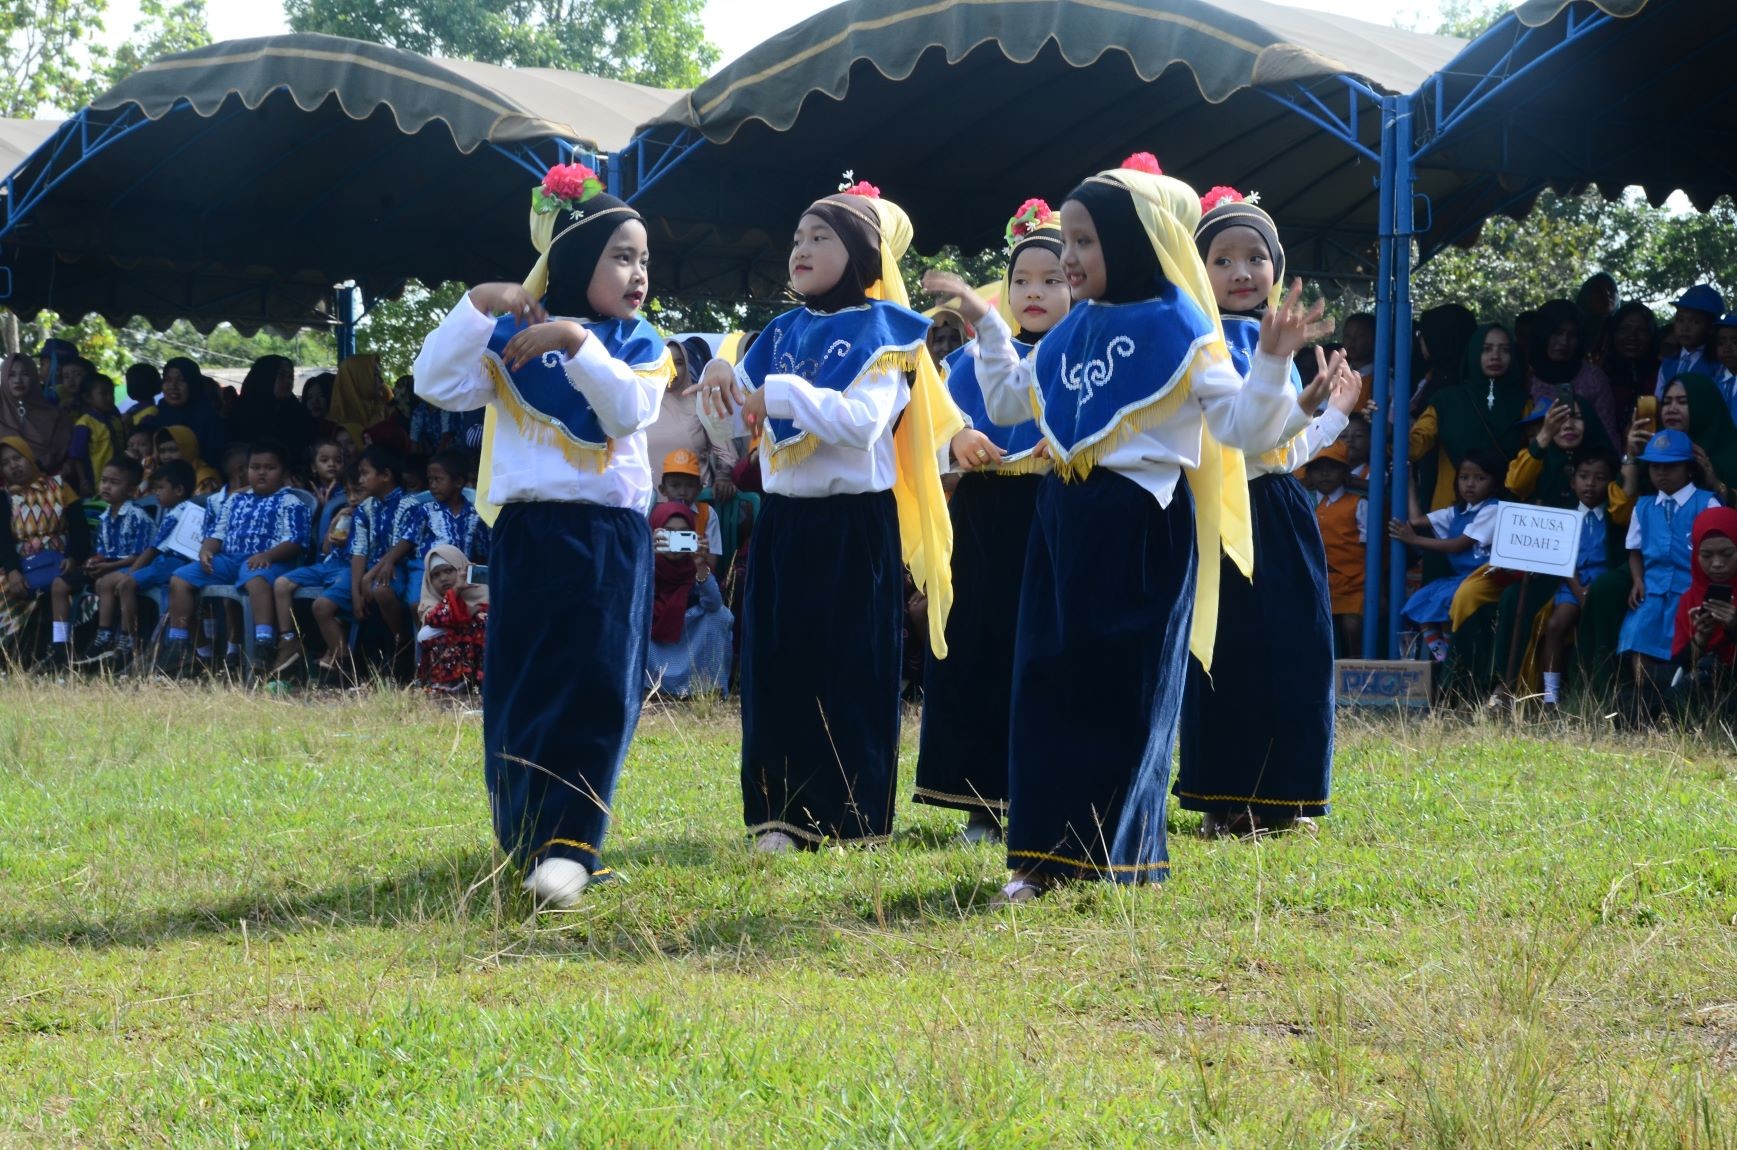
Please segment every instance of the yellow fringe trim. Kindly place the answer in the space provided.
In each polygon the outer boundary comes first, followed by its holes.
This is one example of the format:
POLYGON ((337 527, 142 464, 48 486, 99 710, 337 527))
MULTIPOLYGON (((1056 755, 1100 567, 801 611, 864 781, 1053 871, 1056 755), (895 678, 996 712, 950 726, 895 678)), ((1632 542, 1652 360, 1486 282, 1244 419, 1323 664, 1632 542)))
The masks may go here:
MULTIPOLYGON (((1124 412, 1115 424, 1092 443, 1063 458, 1059 445, 1051 438, 1052 455, 1056 472, 1065 482, 1076 482, 1084 479, 1103 457, 1135 434, 1161 424, 1173 417, 1192 395, 1192 380, 1196 372, 1217 359, 1228 360, 1221 337, 1207 336, 1195 343, 1173 377, 1173 385, 1138 408, 1124 412), (1212 355, 1216 344, 1218 356, 1212 355)), ((1043 427, 1041 398, 1034 383, 1031 394, 1032 409, 1043 427)))
POLYGON ((1037 851, 1010 850, 1006 852, 1009 858, 1025 858, 1074 866, 1084 871, 1122 873, 1143 873, 1170 869, 1170 863, 1166 861, 1138 864, 1104 864, 1037 851))
POLYGON ((1325 798, 1314 800, 1286 800, 1267 797, 1207 794, 1179 791, 1176 796, 1202 801, 1217 802, 1234 802, 1277 807, 1298 807, 1328 805, 1329 800, 1325 798))
POLYGON ((1006 814, 1009 804, 1004 800, 987 800, 977 795, 956 795, 919 786, 913 789, 913 797, 920 801, 926 799, 943 803, 951 803, 987 811, 993 813, 1006 814))
POLYGON ((987 466, 978 470, 984 473, 1008 476, 1034 475, 1049 474, 1053 469, 1051 458, 1034 455, 1028 455, 1014 462, 987 466))
MULTIPOLYGON (((895 370, 906 373, 916 370, 923 345, 905 349, 884 349, 877 354, 841 392, 846 395, 861 379, 884 370, 895 370)), ((814 436, 804 430, 796 439, 783 446, 774 445, 766 457, 769 470, 775 473, 787 467, 799 465, 811 456, 820 444, 814 436)))
POLYGON ((510 376, 493 356, 485 356, 483 361, 493 383, 500 406, 522 437, 533 443, 557 448, 576 469, 604 472, 613 443, 606 439, 601 448, 581 443, 556 421, 532 408, 522 400, 512 383, 510 376))

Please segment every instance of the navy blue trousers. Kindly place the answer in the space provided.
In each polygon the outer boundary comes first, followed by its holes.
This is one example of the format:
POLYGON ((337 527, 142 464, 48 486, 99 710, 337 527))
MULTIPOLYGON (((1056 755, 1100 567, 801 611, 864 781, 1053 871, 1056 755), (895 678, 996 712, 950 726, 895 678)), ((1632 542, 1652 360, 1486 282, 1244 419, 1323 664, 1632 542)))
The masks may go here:
POLYGON ((817 498, 765 497, 750 545, 740 680, 743 726, 741 777, 745 823, 750 832, 782 831, 809 845, 828 840, 879 842, 891 834, 897 778, 903 609, 903 569, 895 503, 891 492, 817 498))
POLYGON ((1334 741, 1333 631, 1324 546, 1310 497, 1294 477, 1286 474, 1259 477, 1249 484, 1256 561, 1253 584, 1223 559, 1217 639, 1210 678, 1191 658, 1182 730, 1180 764, 1174 793, 1181 808, 1229 817, 1248 812, 1266 821, 1327 814, 1334 741))
POLYGON ((926 657, 922 720, 914 797, 917 802, 964 810, 1004 814, 1007 808, 1009 732, 1016 628, 1018 622, 1021 579, 1041 476, 974 473, 962 476, 949 505, 954 535, 952 570, 955 597, 946 628, 948 658, 936 659, 931 648, 926 657))
POLYGON ((504 505, 492 532, 489 568, 490 609, 486 633, 483 693, 485 770, 497 840, 521 867, 547 856, 573 859, 596 873, 613 795, 642 707, 653 586, 651 538, 645 517, 633 510, 583 503, 538 502, 504 505))
POLYGON ((1169 872, 1165 817, 1170 765, 1180 715, 1196 574, 1193 500, 1184 479, 1167 509, 1131 479, 1101 467, 1076 484, 1045 476, 1041 483, 1025 562, 1016 645, 1012 704, 1010 804, 1007 838, 1009 868, 1060 877, 1096 877, 1121 882, 1159 882, 1169 872))

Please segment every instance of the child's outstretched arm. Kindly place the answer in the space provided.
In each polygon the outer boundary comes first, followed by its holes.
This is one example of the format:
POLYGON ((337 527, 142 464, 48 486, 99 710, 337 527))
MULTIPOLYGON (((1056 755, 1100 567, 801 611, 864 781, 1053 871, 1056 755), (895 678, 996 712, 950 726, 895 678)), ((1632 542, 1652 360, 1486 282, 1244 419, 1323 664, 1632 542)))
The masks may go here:
POLYGON ((940 299, 958 298, 960 315, 977 329, 977 376, 988 416, 999 426, 1016 426, 1034 418, 1031 397, 1034 375, 1033 360, 1021 358, 1014 346, 1011 332, 998 314, 960 276, 932 269, 923 276, 923 289, 940 299))

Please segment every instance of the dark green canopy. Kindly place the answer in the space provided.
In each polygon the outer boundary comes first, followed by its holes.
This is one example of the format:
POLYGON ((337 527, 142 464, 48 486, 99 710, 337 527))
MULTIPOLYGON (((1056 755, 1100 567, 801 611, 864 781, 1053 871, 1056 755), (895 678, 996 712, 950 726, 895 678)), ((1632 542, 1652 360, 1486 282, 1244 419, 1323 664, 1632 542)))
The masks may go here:
POLYGON ((526 223, 530 188, 565 153, 556 140, 603 152, 624 147, 634 126, 682 94, 564 72, 431 59, 369 43, 313 34, 227 42, 165 59, 133 75, 57 130, 14 174, 0 237, 14 289, 6 304, 26 316, 46 307, 72 317, 96 312, 117 323, 139 314, 160 326, 184 317, 203 329, 228 320, 243 330, 331 323, 333 285, 353 278, 369 300, 395 294, 407 279, 521 279, 533 260, 526 223))
POLYGON ((1461 49, 1462 42, 1255 0, 995 0, 942 0, 915 6, 903 0, 851 0, 828 9, 756 47, 639 131, 626 187, 655 225, 652 238, 659 289, 705 294, 776 293, 782 285, 784 240, 804 205, 837 186, 845 169, 877 185, 912 215, 920 249, 953 242, 974 251, 998 243, 1006 219, 1028 195, 1059 201, 1078 179, 1139 149, 1156 153, 1166 170, 1203 189, 1221 183, 1256 192, 1282 226, 1292 266, 1300 271, 1359 278, 1373 275, 1381 95, 1410 91, 1461 49))

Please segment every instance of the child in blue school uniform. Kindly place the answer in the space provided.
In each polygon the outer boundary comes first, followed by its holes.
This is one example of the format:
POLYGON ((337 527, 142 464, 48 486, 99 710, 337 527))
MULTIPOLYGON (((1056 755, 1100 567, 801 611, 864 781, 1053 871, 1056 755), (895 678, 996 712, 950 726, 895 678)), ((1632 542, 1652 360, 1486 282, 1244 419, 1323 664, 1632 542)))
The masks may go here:
POLYGON ((401 462, 383 447, 371 446, 362 453, 356 464, 358 483, 366 496, 356 509, 350 522, 347 565, 338 573, 329 575, 323 594, 314 602, 313 613, 326 647, 315 668, 324 674, 346 670, 350 654, 344 623, 365 619, 369 602, 381 604, 382 615, 392 627, 394 617, 386 614, 385 597, 398 612, 396 619, 402 625, 400 603, 407 577, 392 561, 391 551, 402 532, 408 508, 401 482, 401 462))
POLYGON ((1402 611, 1404 618, 1418 625, 1425 645, 1435 662, 1445 662, 1449 648, 1443 630, 1450 620, 1453 597, 1464 579, 1488 560, 1506 462, 1488 450, 1474 450, 1463 458, 1456 474, 1457 503, 1423 516, 1412 492, 1412 514, 1410 520, 1392 520, 1389 536, 1418 550, 1446 554, 1452 574, 1428 582, 1407 600, 1402 611))
POLYGON ((1564 656, 1578 626, 1587 593, 1594 581, 1608 569, 1611 526, 1609 488, 1618 468, 1615 459, 1606 452, 1577 459, 1572 472, 1571 487, 1582 511, 1575 572, 1556 591, 1540 645, 1540 665, 1543 682, 1543 701, 1547 707, 1560 703, 1564 656))
MULTIPOLYGON (((167 586, 174 573, 187 563, 198 561, 198 540, 203 540, 205 509, 193 501, 192 495, 197 483, 196 472, 188 462, 174 460, 161 464, 150 476, 150 487, 158 503, 158 516, 151 539, 128 568, 106 577, 118 602, 120 626, 115 638, 115 674, 130 672, 138 647, 138 593, 167 586)), ((98 583, 99 600, 104 593, 103 580, 98 583)))
POLYGON ((1638 459, 1648 465, 1648 475, 1658 495, 1636 503, 1626 540, 1633 585, 1629 598, 1629 610, 1619 634, 1618 655, 1634 655, 1637 678, 1642 675, 1646 661, 1664 662, 1671 660, 1677 602, 1690 587, 1692 574, 1692 528, 1695 518, 1707 508, 1721 506, 1714 494, 1693 485, 1694 445, 1684 432, 1667 428, 1654 436, 1638 459))
POLYGON ((1713 362, 1714 328, 1725 312, 1724 299, 1718 291, 1709 285, 1701 284, 1691 288, 1674 302, 1676 311, 1666 340, 1677 348, 1677 355, 1661 360, 1654 393, 1662 399, 1666 388, 1671 381, 1684 374, 1695 372, 1714 377, 1717 369, 1713 362))
POLYGON ((189 660, 190 623, 196 612, 198 592, 206 586, 229 584, 247 592, 254 617, 256 649, 268 665, 275 647, 273 584, 302 555, 311 531, 311 517, 305 502, 285 486, 289 471, 284 449, 270 443, 252 444, 247 467, 251 489, 230 494, 223 503, 220 517, 202 546, 199 561, 180 567, 171 580, 171 614, 167 638, 158 657, 158 671, 173 677, 184 673, 189 660))
MULTIPOLYGON (((85 563, 84 574, 91 582, 99 598, 98 631, 92 642, 82 651, 75 665, 88 668, 107 662, 117 653, 115 624, 119 601, 116 585, 121 574, 149 547, 156 528, 150 514, 131 500, 138 487, 144 470, 138 461, 123 455, 110 459, 101 469, 98 487, 99 496, 107 506, 101 514, 93 541, 93 554, 85 563)), ((56 649, 56 656, 64 655, 64 648, 56 649)))
POLYGON ((400 519, 400 533, 388 557, 406 571, 405 587, 420 597, 426 555, 435 546, 452 546, 474 564, 488 563, 489 533, 465 488, 471 469, 465 453, 450 449, 436 454, 425 465, 428 500, 405 504, 400 519))
POLYGON ((1715 381, 1732 414, 1733 420, 1737 422, 1737 313, 1727 313, 1720 318, 1713 328, 1713 350, 1717 365, 1715 381))
POLYGON ((645 516, 653 497, 646 437, 675 368, 659 334, 637 314, 648 289, 649 249, 644 221, 632 207, 604 192, 594 172, 577 163, 555 167, 532 194, 531 233, 541 257, 523 284, 475 285, 426 339, 414 366, 416 395, 447 411, 484 409, 479 505, 490 528, 489 599, 482 692, 485 771, 496 839, 525 875, 524 884, 539 906, 570 907, 601 869, 599 854, 609 824, 612 795, 642 708, 653 583, 652 541, 645 516), (577 593, 552 601, 549 588, 574 588, 577 593))
MULTIPOLYGON (((367 495, 361 484, 358 464, 352 464, 341 473, 342 502, 331 500, 321 518, 324 525, 317 561, 290 571, 276 580, 274 588, 280 630, 278 655, 268 669, 274 674, 288 670, 303 657, 304 651, 294 613, 295 595, 303 589, 318 589, 323 595, 315 601, 316 620, 319 604, 329 593, 342 606, 350 601, 351 567, 350 541, 355 513, 367 495)), ((322 634, 327 644, 328 663, 334 666, 341 655, 330 645, 335 638, 341 645, 344 637, 334 618, 334 632, 322 634)))

